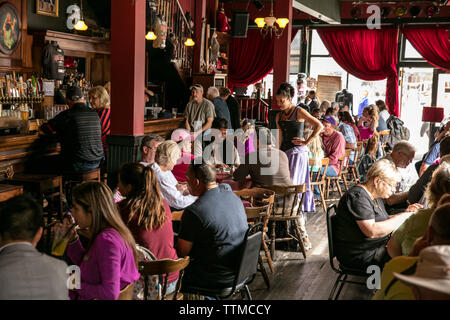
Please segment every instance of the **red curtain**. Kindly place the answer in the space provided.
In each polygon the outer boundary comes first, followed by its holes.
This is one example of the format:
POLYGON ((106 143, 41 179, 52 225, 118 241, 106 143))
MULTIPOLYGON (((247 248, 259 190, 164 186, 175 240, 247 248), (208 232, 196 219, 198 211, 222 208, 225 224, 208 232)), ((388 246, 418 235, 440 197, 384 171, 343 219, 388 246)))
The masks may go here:
POLYGON ((341 28, 339 29, 318 29, 318 32, 324 44, 335 61, 345 70, 351 74, 365 81, 375 81, 387 79, 386 102, 391 114, 399 115, 398 84, 397 64, 398 32, 396 28, 387 29, 371 30, 365 29, 341 28))
POLYGON ((450 47, 449 30, 444 28, 431 27, 427 28, 421 27, 419 28, 406 28, 402 29, 403 33, 417 51, 431 64, 439 68, 450 71, 450 47))
MULTIPOLYGON (((236 86, 240 86, 245 87, 250 85, 259 81, 272 71, 273 67, 274 47, 274 41, 278 41, 275 36, 271 37, 267 36, 263 38, 259 29, 249 29, 247 33, 247 38, 233 38, 230 45, 229 54, 229 60, 228 85, 231 89, 236 86)), ((294 39, 298 29, 292 29, 292 39, 294 39)))

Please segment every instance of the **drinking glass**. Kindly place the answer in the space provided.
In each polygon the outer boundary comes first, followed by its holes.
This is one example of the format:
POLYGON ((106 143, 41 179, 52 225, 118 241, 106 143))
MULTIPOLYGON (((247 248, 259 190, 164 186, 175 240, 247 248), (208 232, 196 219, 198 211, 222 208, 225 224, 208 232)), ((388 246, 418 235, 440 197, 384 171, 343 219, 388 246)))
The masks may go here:
POLYGON ((177 108, 172 108, 172 114, 175 119, 177 116, 177 108))
POLYGON ((68 244, 68 240, 67 236, 65 237, 66 232, 64 228, 56 228, 55 231, 52 247, 52 255, 57 256, 63 256, 65 251, 68 244))

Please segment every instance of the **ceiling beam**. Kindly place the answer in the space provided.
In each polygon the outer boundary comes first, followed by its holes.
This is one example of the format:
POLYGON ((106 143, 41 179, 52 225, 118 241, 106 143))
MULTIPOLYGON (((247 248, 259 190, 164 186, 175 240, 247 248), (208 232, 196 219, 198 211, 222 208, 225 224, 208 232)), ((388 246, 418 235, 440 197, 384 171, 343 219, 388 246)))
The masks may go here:
POLYGON ((334 24, 339 24, 341 20, 341 11, 340 0, 293 0, 293 7, 327 23, 334 24))

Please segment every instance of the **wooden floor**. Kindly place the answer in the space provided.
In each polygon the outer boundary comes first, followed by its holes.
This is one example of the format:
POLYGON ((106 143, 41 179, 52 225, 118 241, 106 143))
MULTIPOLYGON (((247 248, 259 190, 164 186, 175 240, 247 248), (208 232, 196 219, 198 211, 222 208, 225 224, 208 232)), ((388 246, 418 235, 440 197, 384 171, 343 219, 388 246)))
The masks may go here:
MULTIPOLYGON (((316 213, 311 213, 307 215, 307 219, 306 228, 313 246, 312 250, 308 251, 306 261, 300 252, 291 252, 276 250, 276 260, 274 266, 275 271, 273 275, 266 264, 266 269, 269 274, 271 284, 271 288, 268 290, 259 272, 255 279, 249 286, 253 300, 327 300, 336 279, 337 275, 330 267, 328 251, 328 244, 326 224, 326 216, 321 206, 316 203, 316 213)), ((345 284, 339 297, 339 300, 369 300, 372 296, 374 292, 365 286, 353 284, 345 284)), ((366 280, 362 278, 351 278, 351 280, 362 281, 366 280)), ((231 299, 241 299, 239 294, 231 299)))

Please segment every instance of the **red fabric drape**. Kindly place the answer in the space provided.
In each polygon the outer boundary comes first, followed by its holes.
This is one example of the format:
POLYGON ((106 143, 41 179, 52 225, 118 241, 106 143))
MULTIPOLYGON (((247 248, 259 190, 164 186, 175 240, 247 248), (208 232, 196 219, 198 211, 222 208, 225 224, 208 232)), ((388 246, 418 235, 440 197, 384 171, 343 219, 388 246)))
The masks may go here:
POLYGON ((351 74, 363 80, 370 81, 375 81, 382 80, 387 78, 386 103, 391 113, 399 116, 398 86, 397 61, 398 33, 397 29, 384 29, 376 30, 339 28, 341 29, 318 29, 318 32, 324 44, 335 61, 345 70, 351 74))
POLYGON ((449 29, 432 27, 427 28, 419 27, 421 28, 402 28, 403 33, 413 46, 422 56, 425 59, 431 64, 439 68, 450 71, 450 50, 449 29))
MULTIPOLYGON (((259 30, 255 29, 249 29, 247 33, 247 38, 233 38, 230 45, 229 54, 229 60, 228 85, 231 89, 236 86, 248 86, 259 81, 272 71, 273 67, 274 47, 274 41, 278 41, 274 35, 271 39, 270 36, 263 38, 259 30)), ((294 39, 298 29, 292 29, 292 39, 294 39)))

